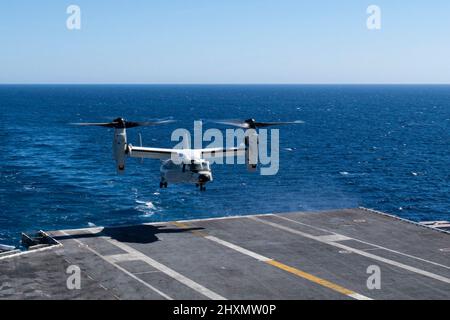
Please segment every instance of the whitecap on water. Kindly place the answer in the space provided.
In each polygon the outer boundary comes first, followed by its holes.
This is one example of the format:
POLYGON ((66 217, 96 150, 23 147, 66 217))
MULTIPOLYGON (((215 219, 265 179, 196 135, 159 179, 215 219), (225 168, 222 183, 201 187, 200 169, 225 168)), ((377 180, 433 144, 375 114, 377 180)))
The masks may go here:
POLYGON ((349 175, 349 172, 344 171, 339 173, 342 175, 349 175))
POLYGON ((145 214, 146 215, 153 215, 157 209, 154 204, 150 201, 144 201, 136 200, 136 203, 138 203, 138 206, 135 207, 135 209, 145 214))
POLYGON ((96 227, 96 225, 94 223, 90 222, 88 222, 88 226, 91 227, 96 227))

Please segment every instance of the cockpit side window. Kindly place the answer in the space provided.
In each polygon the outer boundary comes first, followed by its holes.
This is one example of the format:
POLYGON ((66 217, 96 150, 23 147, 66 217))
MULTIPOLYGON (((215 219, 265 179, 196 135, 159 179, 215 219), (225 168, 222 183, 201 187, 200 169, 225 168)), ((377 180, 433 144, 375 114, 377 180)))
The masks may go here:
POLYGON ((198 172, 198 171, 202 170, 202 166, 201 163, 192 163, 190 166, 190 170, 194 172, 198 172))
POLYGON ((210 170, 208 162, 197 162, 195 163, 191 163, 189 166, 190 171, 195 172, 203 171, 208 171, 210 170))

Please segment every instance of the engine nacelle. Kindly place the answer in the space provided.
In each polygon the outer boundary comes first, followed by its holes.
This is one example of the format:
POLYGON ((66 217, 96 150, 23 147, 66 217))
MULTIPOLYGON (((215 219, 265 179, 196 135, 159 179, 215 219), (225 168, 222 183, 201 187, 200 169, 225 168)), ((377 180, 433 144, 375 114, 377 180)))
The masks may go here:
POLYGON ((114 133, 113 148, 113 155, 114 159, 116 162, 116 166, 119 173, 123 172, 125 169, 125 165, 127 146, 127 140, 126 129, 116 128, 114 133))
POLYGON ((257 170, 258 158, 258 135, 255 129, 249 129, 246 131, 245 138, 245 145, 246 149, 245 154, 245 158, 247 169, 247 170, 251 172, 255 172, 257 170))

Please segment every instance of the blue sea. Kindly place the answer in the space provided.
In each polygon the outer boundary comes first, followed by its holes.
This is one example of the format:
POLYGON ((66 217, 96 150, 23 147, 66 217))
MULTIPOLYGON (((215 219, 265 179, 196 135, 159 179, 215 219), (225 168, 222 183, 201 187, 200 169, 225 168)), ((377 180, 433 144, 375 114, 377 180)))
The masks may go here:
POLYGON ((27 231, 141 223, 155 221, 275 212, 317 210, 363 206, 380 210, 416 221, 433 220, 450 220, 450 86, 412 86, 294 85, 290 86, 252 85, 233 86, 175 85, 29 85, 25 86, 5 85, 0 87, 0 243, 19 245, 20 232, 27 231), (129 142, 137 144, 140 132, 145 146, 172 147, 175 143, 170 141, 171 132, 177 128, 193 129, 193 121, 200 119, 254 118, 261 121, 303 120, 306 124, 280 127, 280 168, 277 175, 270 176, 248 173, 244 165, 213 165, 214 180, 203 193, 191 185, 171 185, 166 189, 159 189, 159 160, 128 159, 126 175, 117 175, 111 153, 112 129, 75 127, 68 123, 86 121, 105 122, 120 116, 135 121, 172 117, 179 121, 165 126, 136 128, 128 131, 129 142))

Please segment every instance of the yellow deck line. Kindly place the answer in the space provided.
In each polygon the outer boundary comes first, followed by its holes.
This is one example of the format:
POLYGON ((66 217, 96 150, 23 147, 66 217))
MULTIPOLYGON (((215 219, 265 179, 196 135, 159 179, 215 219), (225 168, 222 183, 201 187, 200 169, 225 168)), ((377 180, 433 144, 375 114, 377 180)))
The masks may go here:
POLYGON ((270 260, 265 263, 267 263, 278 268, 296 275, 300 277, 320 285, 328 288, 345 295, 350 295, 355 294, 355 292, 338 285, 331 282, 315 276, 306 272, 305 272, 293 267, 291 267, 275 260, 270 260))
MULTIPOLYGON (((372 300, 365 296, 348 289, 324 279, 318 277, 306 272, 293 267, 287 265, 277 261, 260 255, 253 252, 252 257, 259 256, 264 258, 258 260, 285 271, 307 280, 337 292, 355 299, 362 300, 372 300)), ((208 239, 217 238, 215 237, 211 237, 204 232, 194 230, 190 232, 194 235, 208 239)), ((220 241, 215 241, 215 242, 236 250, 237 245, 229 243, 226 241, 220 239, 220 241)), ((189 224, 182 222, 170 222, 174 225, 180 228, 184 228, 185 229, 190 227, 189 224)), ((245 254, 245 252, 251 252, 244 248, 238 248, 242 249, 237 251, 245 254)))

